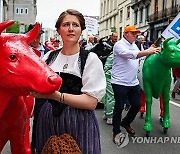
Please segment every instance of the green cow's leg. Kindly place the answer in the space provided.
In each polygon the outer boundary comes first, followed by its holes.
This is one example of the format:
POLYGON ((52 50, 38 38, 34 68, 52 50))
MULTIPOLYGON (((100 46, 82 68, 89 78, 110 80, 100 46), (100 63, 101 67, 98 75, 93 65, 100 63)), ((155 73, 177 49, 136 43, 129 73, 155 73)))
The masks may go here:
POLYGON ((169 107, 169 102, 170 98, 169 94, 169 90, 165 90, 165 91, 162 96, 163 96, 163 99, 164 113, 162 126, 165 128, 169 128, 170 126, 170 122, 169 118, 170 120, 169 107))
POLYGON ((152 120, 151 116, 151 112, 152 100, 152 96, 148 95, 146 97, 146 114, 144 128, 145 131, 151 131, 152 129, 152 127, 151 118, 152 120))

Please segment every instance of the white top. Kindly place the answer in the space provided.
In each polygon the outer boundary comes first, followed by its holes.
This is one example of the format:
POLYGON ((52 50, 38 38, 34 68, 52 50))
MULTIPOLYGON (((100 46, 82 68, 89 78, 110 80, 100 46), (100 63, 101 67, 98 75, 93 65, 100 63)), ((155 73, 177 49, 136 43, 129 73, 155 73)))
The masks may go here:
MULTIPOLYGON (((89 95, 94 97, 100 101, 103 96, 104 96, 106 88, 106 80, 103 69, 102 63, 99 59, 95 53, 90 52, 86 61, 85 68, 84 66, 83 76, 81 77, 80 70, 79 66, 78 65, 79 52, 73 55, 68 55, 70 56, 64 55, 60 52, 57 57, 55 61, 50 65, 50 68, 55 72, 62 72, 71 74, 75 75, 79 77, 82 78, 82 82, 83 86, 81 90, 82 93, 86 93, 89 95), (64 70, 63 68, 64 66, 64 70)), ((43 59, 45 61, 50 53, 51 51, 47 53, 46 53, 43 59)))
POLYGON ((89 43, 85 46, 85 50, 90 50, 95 46, 91 43, 89 43))
POLYGON ((139 84, 139 82, 137 78, 138 66, 138 62, 140 61, 136 58, 139 52, 140 51, 134 41, 132 44, 128 42, 125 38, 122 38, 121 40, 115 43, 113 50, 113 55, 114 57, 112 69, 111 83, 120 85, 129 86, 134 86, 139 84))
POLYGON ((42 59, 44 55, 45 47, 44 49, 43 45, 41 45, 37 48, 38 52, 39 50, 41 54, 40 59, 42 59))

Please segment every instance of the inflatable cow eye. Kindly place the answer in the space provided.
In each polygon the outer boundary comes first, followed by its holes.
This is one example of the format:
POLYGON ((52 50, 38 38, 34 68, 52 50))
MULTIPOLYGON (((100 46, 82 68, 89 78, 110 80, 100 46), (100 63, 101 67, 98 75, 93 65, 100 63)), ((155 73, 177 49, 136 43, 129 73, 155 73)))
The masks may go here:
POLYGON ((11 54, 9 58, 11 61, 16 61, 17 59, 17 57, 13 54, 11 54))

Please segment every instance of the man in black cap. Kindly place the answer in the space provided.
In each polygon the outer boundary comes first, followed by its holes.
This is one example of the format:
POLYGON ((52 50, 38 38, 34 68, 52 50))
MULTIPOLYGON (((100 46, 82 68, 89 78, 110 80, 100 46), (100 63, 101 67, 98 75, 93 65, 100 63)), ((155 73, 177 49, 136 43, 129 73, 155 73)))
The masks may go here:
MULTIPOLYGON (((36 128, 38 116, 42 106, 43 106, 44 102, 40 99, 35 99, 34 114, 33 124, 32 133, 32 139, 31 146, 32 154, 35 154, 36 152, 36 128)), ((30 45, 33 49, 37 50, 41 53, 40 55, 41 60, 45 54, 50 50, 40 42, 41 34, 45 33, 44 32, 41 27, 40 32, 34 40, 34 41, 31 42, 30 45)), ((31 24, 30 23, 28 30, 29 31, 34 28, 35 25, 31 24)))

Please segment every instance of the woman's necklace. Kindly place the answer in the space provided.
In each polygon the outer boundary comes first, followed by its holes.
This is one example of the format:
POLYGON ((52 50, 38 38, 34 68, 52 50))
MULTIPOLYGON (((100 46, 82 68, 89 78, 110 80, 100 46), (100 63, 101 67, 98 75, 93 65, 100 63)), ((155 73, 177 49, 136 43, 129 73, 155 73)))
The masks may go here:
MULTIPOLYGON (((69 64, 68 65, 69 61, 68 59, 70 58, 66 55, 65 54, 66 58, 65 56, 66 60, 66 62, 63 67, 63 71, 68 68, 69 64)), ((61 52, 62 54, 63 50, 63 48, 61 52)), ((75 54, 76 54, 76 53, 75 52, 75 54)))
POLYGON ((65 63, 63 67, 63 71, 64 70, 68 68, 68 63, 65 63))
POLYGON ((65 57, 65 64, 63 66, 63 71, 67 69, 69 65, 69 57, 65 55, 64 59, 65 57))
MULTIPOLYGON (((66 61, 63 67, 63 71, 68 68, 68 61, 67 57, 63 57, 67 60, 66 61)), ((65 56, 64 53, 63 55, 65 56)), ((62 54, 62 51, 61 52, 62 54)))

